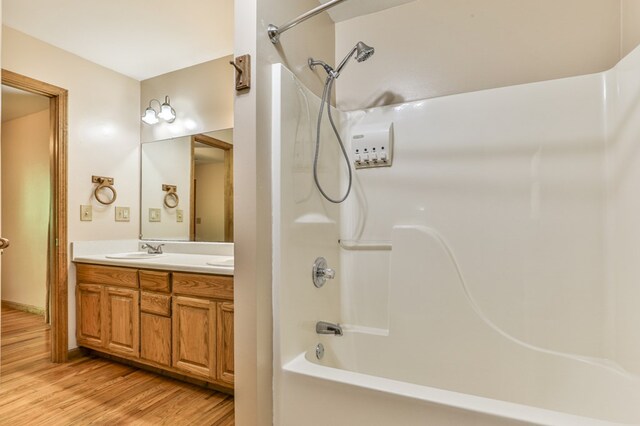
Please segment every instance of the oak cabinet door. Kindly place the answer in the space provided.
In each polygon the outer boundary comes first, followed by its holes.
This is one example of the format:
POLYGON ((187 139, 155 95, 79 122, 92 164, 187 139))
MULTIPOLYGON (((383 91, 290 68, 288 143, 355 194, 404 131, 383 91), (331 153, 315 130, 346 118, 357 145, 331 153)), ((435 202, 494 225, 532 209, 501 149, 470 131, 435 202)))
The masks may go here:
POLYGON ((217 302, 217 380, 225 384, 234 385, 234 307, 233 303, 227 302, 217 302))
POLYGON ((139 321, 139 291, 135 290, 111 287, 105 287, 103 312, 106 329, 106 341, 105 348, 115 354, 124 355, 131 357, 139 357, 140 328, 139 321))
POLYGON ((216 367, 215 363, 216 349, 216 302, 211 300, 182 297, 174 297, 172 317, 173 325, 173 367, 188 373, 208 379, 216 379, 216 367))
POLYGON ((142 312, 141 315, 141 340, 140 355, 141 359, 170 367, 171 365, 171 318, 142 312))
POLYGON ((76 334, 78 344, 96 347, 103 347, 105 343, 105 339, 102 318, 103 286, 90 284, 78 284, 76 288, 76 299, 77 319, 76 334))

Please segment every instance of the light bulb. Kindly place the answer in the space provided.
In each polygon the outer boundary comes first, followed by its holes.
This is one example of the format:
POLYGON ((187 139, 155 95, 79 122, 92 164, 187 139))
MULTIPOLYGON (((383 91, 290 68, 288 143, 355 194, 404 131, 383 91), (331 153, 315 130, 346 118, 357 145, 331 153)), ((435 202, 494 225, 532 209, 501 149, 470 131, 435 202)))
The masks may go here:
POLYGON ((161 118, 166 121, 171 123, 171 122, 175 121, 176 115, 175 111, 169 104, 166 103, 162 104, 160 112, 158 113, 158 117, 161 118))
POLYGON ((153 108, 149 107, 145 110, 144 116, 143 114, 142 119, 142 121, 149 125, 155 124, 159 122, 158 117, 156 112, 153 108))

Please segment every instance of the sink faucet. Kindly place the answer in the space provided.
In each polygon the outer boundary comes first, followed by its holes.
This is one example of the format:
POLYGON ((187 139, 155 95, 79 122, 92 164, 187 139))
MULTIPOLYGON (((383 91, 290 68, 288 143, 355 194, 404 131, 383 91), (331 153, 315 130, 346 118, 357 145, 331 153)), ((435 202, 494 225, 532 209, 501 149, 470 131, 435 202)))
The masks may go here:
POLYGON ((319 321, 316 325, 316 334, 331 334, 339 336, 343 336, 343 331, 340 325, 327 322, 323 321, 319 321))
POLYGON ((148 254, 161 254, 163 253, 162 246, 164 246, 164 244, 158 244, 157 246, 153 246, 153 245, 148 243, 144 243, 141 247, 143 249, 148 249, 148 254))

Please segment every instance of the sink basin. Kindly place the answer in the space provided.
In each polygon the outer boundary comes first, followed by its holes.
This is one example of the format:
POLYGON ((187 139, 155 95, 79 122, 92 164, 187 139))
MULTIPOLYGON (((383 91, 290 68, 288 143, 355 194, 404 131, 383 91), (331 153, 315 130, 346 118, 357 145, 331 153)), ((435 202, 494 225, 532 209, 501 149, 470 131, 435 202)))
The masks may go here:
POLYGON ((233 267, 234 265, 234 257, 232 256, 213 256, 213 259, 210 260, 206 262, 206 264, 212 266, 233 267))
POLYGON ((128 253, 124 253, 110 254, 105 256, 106 258, 115 259, 150 259, 164 256, 167 254, 152 254, 145 252, 130 252, 128 253))

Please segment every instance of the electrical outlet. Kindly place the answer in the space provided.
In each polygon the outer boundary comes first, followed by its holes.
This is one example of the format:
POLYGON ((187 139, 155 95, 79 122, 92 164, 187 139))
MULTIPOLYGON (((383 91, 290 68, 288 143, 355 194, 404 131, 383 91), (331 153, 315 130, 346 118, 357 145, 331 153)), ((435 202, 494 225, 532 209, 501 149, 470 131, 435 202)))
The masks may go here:
POLYGON ((83 221, 92 221, 92 206, 90 205, 81 205, 80 208, 80 220, 83 221))
POLYGON ((179 209, 177 209, 176 212, 176 221, 179 222, 183 222, 183 210, 179 209))
POLYGON ((161 222, 161 209, 155 208, 150 208, 149 211, 149 222, 161 222))
POLYGON ((130 208, 128 207, 117 207, 116 205, 115 210, 115 221, 120 222, 129 222, 130 220, 130 208))

